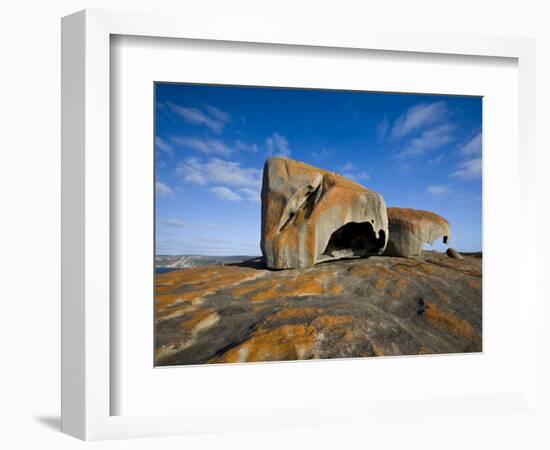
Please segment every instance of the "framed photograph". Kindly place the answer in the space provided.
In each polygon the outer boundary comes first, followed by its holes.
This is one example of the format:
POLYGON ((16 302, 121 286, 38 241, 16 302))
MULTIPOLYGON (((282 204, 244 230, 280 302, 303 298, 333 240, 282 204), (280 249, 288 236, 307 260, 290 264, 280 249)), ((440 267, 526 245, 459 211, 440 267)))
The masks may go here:
POLYGON ((154 14, 85 11, 63 18, 63 250, 62 429, 67 433, 86 440, 366 421, 381 415, 393 421, 395 402, 406 402, 407 415, 490 414, 503 406, 519 414, 531 408, 535 393, 535 328, 534 258, 535 242, 510 237, 535 226, 531 176, 534 162, 534 42, 530 39, 442 34, 404 34, 375 30, 364 33, 306 33, 292 29, 281 31, 265 24, 209 29, 191 19, 154 14))
POLYGON ((159 83, 155 84, 155 228, 155 362, 157 366, 478 352, 482 349, 482 97, 195 84, 159 83))

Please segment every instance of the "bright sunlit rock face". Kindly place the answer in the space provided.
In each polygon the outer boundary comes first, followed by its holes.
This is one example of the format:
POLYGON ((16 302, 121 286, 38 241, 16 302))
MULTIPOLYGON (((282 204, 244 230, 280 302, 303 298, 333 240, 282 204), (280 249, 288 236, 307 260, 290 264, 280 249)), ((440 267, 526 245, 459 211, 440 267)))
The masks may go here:
POLYGON ((442 238, 444 243, 448 243, 451 238, 451 228, 449 222, 444 218, 432 212, 412 209, 391 207, 387 209, 390 234, 386 249, 384 254, 388 256, 399 256, 404 257, 417 256, 422 253, 422 249, 425 243, 432 244, 437 238, 442 238))
POLYGON ((363 257, 383 253, 388 237, 388 221, 385 203, 381 195, 337 174, 316 168, 301 162, 276 157, 266 161, 263 173, 262 198, 262 225, 261 250, 267 267, 277 269, 310 267, 320 262, 337 259, 353 257, 363 257))

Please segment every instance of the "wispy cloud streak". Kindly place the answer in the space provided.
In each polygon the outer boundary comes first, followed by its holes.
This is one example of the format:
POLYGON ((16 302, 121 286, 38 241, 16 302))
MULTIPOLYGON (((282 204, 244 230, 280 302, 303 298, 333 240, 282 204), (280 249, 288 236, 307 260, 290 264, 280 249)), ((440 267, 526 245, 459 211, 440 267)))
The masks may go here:
POLYGON ((397 118, 392 127, 389 136, 392 139, 400 139, 408 136, 414 132, 444 121, 446 120, 449 112, 447 104, 444 100, 432 103, 423 103, 410 107, 404 114, 397 118))
POLYGON ((242 167, 239 162, 223 160, 214 157, 206 162, 204 162, 196 158, 188 158, 178 164, 176 168, 176 174, 180 176, 184 181, 202 185, 212 184, 221 185, 225 185, 231 187, 237 187, 258 188, 261 183, 261 170, 249 167, 242 167))
POLYGON ((267 152, 269 156, 280 156, 287 157, 291 155, 291 151, 288 140, 286 137, 276 132, 274 132, 271 136, 266 139, 267 152))
POLYGON ((170 102, 166 102, 167 108, 173 113, 182 119, 187 123, 194 125, 200 125, 205 126, 210 129, 213 133, 220 134, 226 125, 231 119, 228 113, 218 108, 208 105, 204 105, 202 109, 195 107, 181 106, 170 102))

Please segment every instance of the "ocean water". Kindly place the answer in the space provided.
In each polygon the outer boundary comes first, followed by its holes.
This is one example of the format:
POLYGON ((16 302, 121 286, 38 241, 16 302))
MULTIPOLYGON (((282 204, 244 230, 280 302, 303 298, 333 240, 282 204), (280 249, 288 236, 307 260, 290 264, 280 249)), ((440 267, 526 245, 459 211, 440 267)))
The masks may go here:
POLYGON ((167 273, 176 270, 178 270, 178 268, 164 267, 156 267, 155 269, 155 273, 159 274, 162 273, 167 273))

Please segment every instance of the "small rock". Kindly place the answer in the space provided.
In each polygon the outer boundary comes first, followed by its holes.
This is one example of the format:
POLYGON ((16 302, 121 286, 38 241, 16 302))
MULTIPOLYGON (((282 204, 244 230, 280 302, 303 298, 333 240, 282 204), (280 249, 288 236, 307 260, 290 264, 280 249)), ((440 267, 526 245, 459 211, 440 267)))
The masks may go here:
POLYGON ((463 257, 459 252, 452 248, 448 248, 446 252, 447 256, 453 258, 459 259, 463 259, 463 257))

